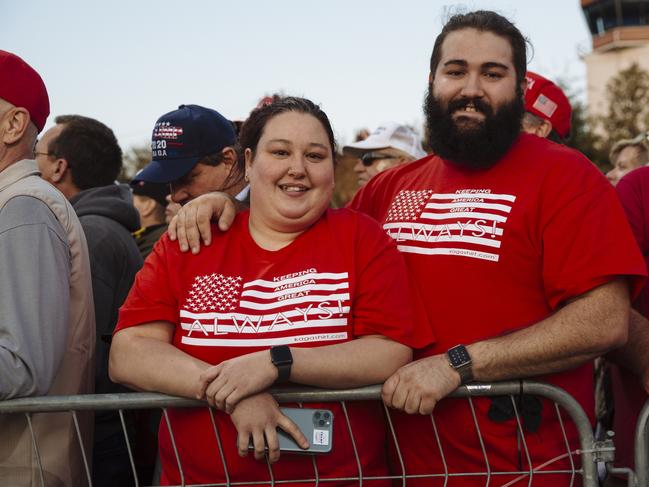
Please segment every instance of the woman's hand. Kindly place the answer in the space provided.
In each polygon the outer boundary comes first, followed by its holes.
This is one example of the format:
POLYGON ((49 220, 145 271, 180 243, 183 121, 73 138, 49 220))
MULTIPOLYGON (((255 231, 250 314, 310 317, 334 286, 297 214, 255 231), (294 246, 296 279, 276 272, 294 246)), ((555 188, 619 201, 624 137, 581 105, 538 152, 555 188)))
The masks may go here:
POLYGON ((278 374, 277 368, 272 364, 269 350, 265 350, 248 354, 225 361, 202 372, 199 378, 201 385, 199 399, 205 398, 212 407, 231 413, 238 402, 247 397, 265 390, 277 380, 278 374))
POLYGON ((238 432, 238 452, 241 457, 247 456, 251 437, 253 446, 255 459, 260 460, 264 458, 266 445, 268 449, 268 458, 270 463, 276 462, 280 456, 279 443, 276 428, 279 427, 291 436, 301 448, 305 449, 309 448, 309 443, 295 423, 281 412, 277 403, 269 393, 262 393, 241 400, 232 413, 231 418, 234 425, 238 432))

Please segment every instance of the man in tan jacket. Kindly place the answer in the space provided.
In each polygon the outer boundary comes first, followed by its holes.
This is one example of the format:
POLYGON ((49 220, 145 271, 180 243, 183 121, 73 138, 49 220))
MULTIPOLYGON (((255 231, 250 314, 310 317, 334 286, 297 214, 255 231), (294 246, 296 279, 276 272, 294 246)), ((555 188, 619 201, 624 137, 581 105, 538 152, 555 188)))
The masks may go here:
MULTIPOLYGON (((0 50, 0 276, 0 394, 0 400, 32 396, 92 393, 94 378, 95 321, 87 246, 82 229, 73 209, 62 194, 40 178, 33 151, 38 133, 42 130, 49 113, 49 102, 46 88, 38 73, 19 57, 0 50)), ((0 485, 5 487, 41 485, 41 476, 46 486, 81 486, 87 483, 72 417, 69 413, 33 414, 32 423, 38 451, 33 448, 29 425, 24 414, 0 414, 0 485)), ((92 445, 92 424, 90 416, 80 416, 83 440, 86 447, 92 445)))

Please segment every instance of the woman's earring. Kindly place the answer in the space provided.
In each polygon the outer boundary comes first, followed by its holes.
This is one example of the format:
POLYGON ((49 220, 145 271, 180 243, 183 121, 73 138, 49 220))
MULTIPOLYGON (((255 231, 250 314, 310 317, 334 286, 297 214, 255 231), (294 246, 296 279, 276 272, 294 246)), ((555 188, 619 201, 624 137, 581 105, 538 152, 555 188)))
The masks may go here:
POLYGON ((249 183, 249 177, 247 173, 244 175, 244 179, 246 183, 249 183))

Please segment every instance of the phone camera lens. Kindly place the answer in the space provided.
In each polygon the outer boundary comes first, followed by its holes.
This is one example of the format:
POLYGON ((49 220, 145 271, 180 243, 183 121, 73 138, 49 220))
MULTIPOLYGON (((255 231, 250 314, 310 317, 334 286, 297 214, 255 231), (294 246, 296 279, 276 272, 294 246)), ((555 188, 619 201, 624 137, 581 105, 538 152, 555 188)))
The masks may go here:
POLYGON ((325 425, 325 421, 321 419, 321 420, 318 421, 319 426, 323 426, 325 425))
POLYGON ((324 419, 328 420, 330 417, 330 413, 326 412, 323 415, 324 419))
POLYGON ((319 412, 315 412, 314 417, 317 419, 319 419, 321 415, 321 413, 319 412))

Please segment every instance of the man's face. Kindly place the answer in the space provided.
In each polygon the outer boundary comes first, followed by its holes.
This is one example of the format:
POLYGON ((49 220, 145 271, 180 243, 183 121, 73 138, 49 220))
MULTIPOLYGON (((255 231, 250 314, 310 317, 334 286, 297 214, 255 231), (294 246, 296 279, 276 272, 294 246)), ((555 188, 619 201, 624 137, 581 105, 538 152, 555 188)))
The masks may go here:
POLYGON ((645 161, 641 156, 641 152, 639 148, 635 146, 627 146, 620 151, 615 161, 613 169, 606 174, 609 181, 615 186, 624 175, 637 168, 645 165, 645 161))
POLYGON ((372 177, 381 172, 404 162, 405 158, 395 153, 389 149, 382 149, 365 153, 358 160, 353 169, 357 175, 359 187, 367 183, 372 177))
POLYGON ((518 136, 524 109, 521 88, 517 86, 516 74, 511 45, 507 39, 488 32, 468 28, 450 32, 442 44, 440 60, 432 77, 424 108, 429 130, 429 142, 434 152, 457 163, 476 168, 490 167, 504 155, 518 136))
POLYGON ((209 192, 222 190, 229 175, 232 166, 224 163, 213 166, 205 164, 199 162, 190 172, 181 178, 170 183, 171 193, 171 200, 182 205, 201 195, 209 192))
POLYGON ((58 124, 46 131, 38 141, 35 147, 35 159, 43 179, 55 185, 59 181, 55 174, 58 167, 57 159, 52 154, 51 156, 49 148, 51 144, 60 134, 64 127, 62 124, 58 124))

